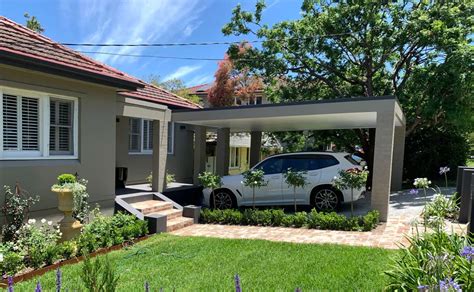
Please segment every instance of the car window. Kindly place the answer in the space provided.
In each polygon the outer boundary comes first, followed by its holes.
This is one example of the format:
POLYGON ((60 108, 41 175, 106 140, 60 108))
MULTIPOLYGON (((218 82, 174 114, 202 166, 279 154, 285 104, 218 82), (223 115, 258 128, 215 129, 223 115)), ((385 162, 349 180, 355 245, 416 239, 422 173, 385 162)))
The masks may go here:
POLYGON ((271 158, 264 161, 258 165, 257 164, 256 169, 260 169, 264 171, 265 174, 272 174, 281 173, 282 171, 282 159, 280 158, 274 157, 276 158, 271 158))
POLYGON ((285 171, 290 168, 294 171, 308 171, 309 169, 309 165, 311 161, 312 160, 305 157, 288 157, 283 160, 283 170, 285 171))
POLYGON ((324 168, 332 166, 339 164, 339 162, 337 159, 330 155, 318 155, 317 159, 317 165, 318 169, 324 168))

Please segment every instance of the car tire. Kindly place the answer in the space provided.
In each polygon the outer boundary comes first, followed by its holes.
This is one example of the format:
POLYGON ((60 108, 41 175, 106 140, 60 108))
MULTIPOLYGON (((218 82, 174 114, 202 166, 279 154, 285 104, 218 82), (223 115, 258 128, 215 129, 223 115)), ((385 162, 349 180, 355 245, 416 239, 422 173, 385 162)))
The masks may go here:
POLYGON ((342 195, 339 190, 332 187, 326 186, 325 187, 321 187, 313 189, 311 197, 311 205, 319 211, 326 212, 332 212, 337 210, 340 208, 342 195))
POLYGON ((230 191, 226 189, 218 189, 213 192, 210 197, 210 204, 211 208, 216 209, 233 209, 237 207, 236 199, 233 193, 230 191), (214 195, 215 197, 215 205, 217 206, 214 206, 214 195))

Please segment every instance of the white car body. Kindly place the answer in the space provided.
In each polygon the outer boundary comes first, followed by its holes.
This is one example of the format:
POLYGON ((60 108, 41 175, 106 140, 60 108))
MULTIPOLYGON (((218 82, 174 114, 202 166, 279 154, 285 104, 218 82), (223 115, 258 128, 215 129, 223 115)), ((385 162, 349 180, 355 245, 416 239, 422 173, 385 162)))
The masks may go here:
MULTIPOLYGON (((351 154, 345 153, 320 152, 302 152, 298 153, 290 153, 274 155, 263 160, 251 169, 259 169, 267 161, 271 159, 282 159, 282 170, 278 173, 273 173, 265 174, 265 180, 268 185, 255 189, 255 205, 260 206, 294 205, 294 196, 293 187, 288 186, 285 181, 283 173, 286 169, 283 165, 292 161, 323 159, 330 162, 319 163, 320 166, 326 164, 331 166, 315 169, 307 170, 305 174, 307 181, 307 186, 296 188, 296 203, 299 205, 310 205, 313 203, 311 197, 313 190, 317 190, 323 188, 332 188, 333 180, 338 175, 338 171, 342 169, 346 170, 356 168, 361 169, 362 167, 356 164, 354 160, 350 161, 351 154)), ((217 190, 227 190, 231 192, 235 198, 234 207, 247 206, 253 206, 253 197, 252 188, 248 187, 243 184, 243 174, 238 175, 229 175, 222 178, 222 187, 217 190)), ((353 192, 352 199, 350 190, 339 191, 339 204, 358 200, 365 189, 358 189, 353 192)), ((211 206, 211 192, 208 188, 203 191, 204 197, 204 206, 211 206)), ((312 168, 317 168, 316 163, 315 161, 312 168)))

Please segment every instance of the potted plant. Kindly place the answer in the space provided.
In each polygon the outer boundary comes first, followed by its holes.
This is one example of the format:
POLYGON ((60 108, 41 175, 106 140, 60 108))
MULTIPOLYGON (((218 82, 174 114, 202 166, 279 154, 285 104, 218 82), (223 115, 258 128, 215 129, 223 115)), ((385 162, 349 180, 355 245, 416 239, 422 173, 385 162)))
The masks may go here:
POLYGON ((253 207, 255 210, 255 188, 259 188, 263 186, 267 185, 267 183, 264 179, 264 171, 259 169, 252 169, 254 170, 250 170, 243 173, 243 177, 244 179, 242 183, 246 186, 252 188, 253 194, 253 207))
POLYGON ((75 204, 74 195, 75 192, 81 192, 85 191, 85 186, 77 182, 76 176, 69 174, 61 174, 57 179, 57 183, 52 186, 51 191, 57 194, 58 198, 58 209, 64 213, 64 217, 59 223, 62 234, 60 241, 64 241, 72 239, 76 235, 80 232, 82 225, 80 221, 73 217, 73 212, 75 208, 75 204))
POLYGON ((295 213, 297 212, 296 197, 296 188, 299 187, 305 188, 303 187, 307 184, 307 180, 305 176, 305 172, 302 172, 294 171, 290 168, 288 168, 286 172, 284 174, 285 182, 289 185, 287 186, 293 187, 294 201, 294 209, 295 213))
POLYGON ((213 195, 215 189, 220 187, 222 184, 221 177, 218 175, 211 172, 204 172, 199 174, 198 178, 203 186, 205 188, 209 188, 211 191, 212 196, 213 200, 213 205, 212 207, 216 208, 215 196, 213 195))
POLYGON ((352 168, 345 170, 338 170, 339 177, 334 177, 333 184, 335 187, 341 190, 350 189, 351 191, 351 217, 353 217, 353 189, 359 189, 365 186, 368 174, 368 171, 365 169, 352 168))

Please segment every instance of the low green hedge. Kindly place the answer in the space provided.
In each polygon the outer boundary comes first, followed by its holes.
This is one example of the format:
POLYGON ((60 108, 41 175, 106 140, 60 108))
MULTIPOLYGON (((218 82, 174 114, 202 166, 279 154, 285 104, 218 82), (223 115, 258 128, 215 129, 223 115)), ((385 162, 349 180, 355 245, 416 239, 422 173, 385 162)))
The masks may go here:
POLYGON ((218 210, 204 209, 201 212, 200 223, 233 225, 273 226, 294 227, 298 228, 303 227, 314 229, 333 230, 356 231, 369 231, 375 228, 379 221, 379 212, 375 210, 369 212, 363 216, 357 216, 349 218, 343 215, 338 214, 334 212, 330 213, 317 212, 314 208, 311 212, 297 212, 293 214, 285 214, 282 209, 268 209, 264 210, 252 209, 246 209, 242 211, 230 209, 224 210, 218 210))

